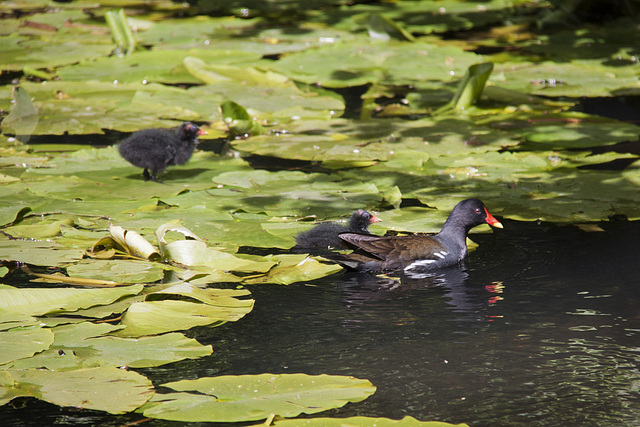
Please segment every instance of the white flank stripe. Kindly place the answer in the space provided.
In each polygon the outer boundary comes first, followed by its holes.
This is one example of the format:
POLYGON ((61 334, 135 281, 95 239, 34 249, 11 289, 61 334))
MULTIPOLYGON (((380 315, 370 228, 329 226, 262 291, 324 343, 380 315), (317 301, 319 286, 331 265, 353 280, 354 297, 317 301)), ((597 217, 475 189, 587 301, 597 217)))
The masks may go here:
POLYGON ((420 260, 414 262, 405 268, 404 271, 409 271, 413 269, 417 268, 421 266, 425 266, 437 262, 436 260, 420 260))

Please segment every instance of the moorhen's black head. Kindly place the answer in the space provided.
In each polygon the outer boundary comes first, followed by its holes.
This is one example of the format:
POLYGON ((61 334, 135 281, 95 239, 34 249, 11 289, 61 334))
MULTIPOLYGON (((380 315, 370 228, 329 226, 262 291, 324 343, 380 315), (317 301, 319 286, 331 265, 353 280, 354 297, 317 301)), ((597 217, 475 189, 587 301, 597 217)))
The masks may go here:
POLYGON ((373 223, 380 222, 381 220, 373 214, 363 209, 357 209, 352 215, 349 221, 348 227, 348 231, 358 233, 368 233, 368 229, 369 225, 373 223))
POLYGON ((461 228, 465 230, 465 234, 473 227, 486 223, 497 228, 502 228, 502 224, 493 217, 488 211, 483 202, 478 199, 472 198, 461 201, 457 204, 452 211, 444 225, 441 232, 445 231, 450 228, 461 228))

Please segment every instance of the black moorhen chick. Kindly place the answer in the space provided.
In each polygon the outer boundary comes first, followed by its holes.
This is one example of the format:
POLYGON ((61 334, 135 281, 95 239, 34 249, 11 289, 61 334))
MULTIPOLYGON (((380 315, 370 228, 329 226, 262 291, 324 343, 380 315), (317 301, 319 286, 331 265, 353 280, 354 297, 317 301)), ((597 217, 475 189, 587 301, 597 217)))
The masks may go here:
POLYGON ((118 149, 121 156, 135 166, 144 168, 143 174, 145 181, 150 179, 157 183, 157 175, 168 166, 185 164, 191 157, 198 142, 197 136, 207 134, 205 130, 200 130, 198 126, 190 122, 183 122, 178 129, 146 129, 134 133, 126 139, 119 143, 118 149))
POLYGON ((466 238, 470 229, 478 225, 486 223, 498 228, 502 228, 502 224, 491 215, 481 201, 477 199, 467 199, 456 205, 439 233, 433 236, 421 235, 397 236, 376 236, 346 232, 339 235, 340 239, 345 242, 347 247, 355 248, 354 253, 345 255, 337 254, 329 258, 348 268, 364 272, 375 273, 389 271, 404 271, 407 275, 416 276, 428 272, 461 263, 466 259, 467 253, 466 238))
POLYGON ((324 248, 322 249, 341 247, 342 243, 341 239, 338 237, 340 233, 349 232, 356 233, 369 234, 368 228, 371 223, 380 222, 379 218, 369 212, 362 209, 359 209, 352 214, 347 226, 339 223, 333 222, 322 223, 311 229, 301 233, 296 236, 297 247, 304 248, 324 248))

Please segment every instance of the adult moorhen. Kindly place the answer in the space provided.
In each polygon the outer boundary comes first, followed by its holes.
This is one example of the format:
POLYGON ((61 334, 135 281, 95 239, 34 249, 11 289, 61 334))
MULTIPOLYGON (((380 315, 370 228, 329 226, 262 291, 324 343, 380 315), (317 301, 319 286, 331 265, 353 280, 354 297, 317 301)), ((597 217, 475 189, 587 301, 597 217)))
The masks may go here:
POLYGON ((362 233, 358 235, 369 235, 368 227, 371 223, 380 222, 379 218, 369 212, 362 209, 357 209, 352 215, 347 226, 339 223, 333 222, 322 223, 311 229, 301 233, 296 236, 297 247, 304 248, 321 248, 323 249, 341 247, 342 242, 338 235, 345 232, 362 233))
POLYGON ((126 139, 119 143, 118 149, 121 156, 135 166, 144 168, 143 174, 145 181, 150 179, 157 183, 157 175, 168 166, 185 164, 191 157, 198 142, 197 136, 208 133, 191 122, 183 122, 178 129, 146 129, 134 133, 126 139))
POLYGON ((356 249, 352 254, 337 254, 329 258, 350 269, 373 273, 396 271, 401 271, 410 276, 416 276, 446 267, 461 263, 466 259, 467 253, 466 238, 470 229, 485 222, 497 228, 502 228, 502 224, 491 215, 481 201, 477 199, 468 199, 458 203, 453 210, 439 233, 433 236, 423 235, 397 236, 376 236, 346 232, 339 235, 340 239, 349 247, 356 249))

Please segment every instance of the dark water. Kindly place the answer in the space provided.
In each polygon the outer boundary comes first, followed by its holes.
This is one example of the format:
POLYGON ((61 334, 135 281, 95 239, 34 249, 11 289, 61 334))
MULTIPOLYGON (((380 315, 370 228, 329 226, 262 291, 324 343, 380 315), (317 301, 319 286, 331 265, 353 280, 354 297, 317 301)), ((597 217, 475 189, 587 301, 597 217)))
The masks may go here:
MULTIPOLYGON (((339 274, 312 283, 283 286, 258 286, 250 288, 256 301, 255 310, 240 321, 215 328, 198 328, 187 333, 204 344, 213 344, 214 354, 204 359, 185 361, 143 372, 157 382, 226 374, 293 373, 350 375, 368 379, 379 389, 365 401, 320 414, 339 417, 360 415, 399 418, 410 415, 420 420, 434 420, 482 426, 640 426, 640 222, 619 221, 600 223, 601 232, 585 232, 576 227, 505 221, 505 229, 491 234, 472 236, 480 245, 471 255, 467 271, 454 270, 430 279, 397 282, 366 276, 339 274)), ((140 419, 140 415, 110 416, 90 411, 71 411, 28 399, 0 409, 0 417, 13 425, 119 425, 140 419)), ((142 425, 181 425, 155 420, 142 425)))

